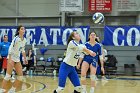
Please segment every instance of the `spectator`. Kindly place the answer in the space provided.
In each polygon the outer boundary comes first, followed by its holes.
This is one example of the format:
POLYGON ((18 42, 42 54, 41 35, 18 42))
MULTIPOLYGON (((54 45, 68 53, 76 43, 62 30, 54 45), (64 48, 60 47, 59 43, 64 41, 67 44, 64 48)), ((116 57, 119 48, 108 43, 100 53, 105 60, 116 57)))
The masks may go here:
POLYGON ((8 42, 8 36, 6 35, 4 35, 3 42, 1 42, 0 47, 0 60, 1 58, 0 65, 0 72, 3 73, 5 71, 6 74, 7 64, 7 60, 8 52, 10 44, 10 42, 8 42))
POLYGON ((31 66, 32 68, 36 63, 36 58, 32 50, 33 49, 29 49, 27 55, 28 64, 23 64, 24 69, 23 70, 23 71, 27 71, 27 75, 28 73, 28 72, 31 66))
POLYGON ((36 65, 36 58, 34 54, 32 49, 29 49, 28 52, 27 56, 28 62, 27 70, 31 69, 29 68, 32 67, 35 65, 36 65))

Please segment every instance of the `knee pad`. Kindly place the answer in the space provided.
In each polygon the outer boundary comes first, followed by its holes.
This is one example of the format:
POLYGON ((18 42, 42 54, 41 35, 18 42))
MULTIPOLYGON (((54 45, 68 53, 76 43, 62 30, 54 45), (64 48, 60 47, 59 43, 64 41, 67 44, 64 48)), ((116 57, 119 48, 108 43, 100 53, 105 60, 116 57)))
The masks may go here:
POLYGON ((57 93, 61 93, 64 89, 63 87, 58 87, 56 90, 57 93))
POLYGON ((91 82, 92 81, 96 81, 96 75, 90 75, 91 82))
POLYGON ((17 80, 22 81, 23 81, 23 76, 17 76, 17 80))
POLYGON ((9 79, 10 81, 11 75, 7 73, 6 72, 6 77, 5 75, 4 80, 8 81, 9 79))
POLYGON ((86 76, 81 76, 81 80, 86 80, 86 76))
POLYGON ((77 92, 81 92, 82 87, 81 86, 77 86, 73 89, 76 90, 77 92))

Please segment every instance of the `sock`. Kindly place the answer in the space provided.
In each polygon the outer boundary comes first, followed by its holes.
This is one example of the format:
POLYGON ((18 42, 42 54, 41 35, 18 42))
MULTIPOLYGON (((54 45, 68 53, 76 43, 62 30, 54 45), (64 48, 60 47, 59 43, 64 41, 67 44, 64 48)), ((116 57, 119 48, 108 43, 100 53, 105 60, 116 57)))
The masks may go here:
POLYGON ((56 93, 62 92, 64 89, 63 87, 59 87, 56 89, 56 93))
POLYGON ((94 87, 91 87, 90 89, 90 93, 94 93, 94 89, 95 91, 94 87))
POLYGON ((86 85, 82 85, 82 91, 86 91, 86 85))

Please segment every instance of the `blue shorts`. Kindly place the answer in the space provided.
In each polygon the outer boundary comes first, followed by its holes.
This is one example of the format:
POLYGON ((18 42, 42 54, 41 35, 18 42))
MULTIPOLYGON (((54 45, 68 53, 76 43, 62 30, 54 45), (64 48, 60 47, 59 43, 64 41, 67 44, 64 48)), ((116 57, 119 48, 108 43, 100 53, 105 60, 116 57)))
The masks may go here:
POLYGON ((96 59, 91 59, 85 58, 82 60, 86 62, 90 65, 91 63, 93 67, 97 67, 98 63, 97 65, 96 59))
POLYGON ((75 67, 69 65, 64 62, 62 62, 59 70, 59 84, 57 84, 61 87, 65 87, 67 77, 68 77, 74 86, 74 87, 79 86, 80 86, 80 81, 77 73, 75 67))

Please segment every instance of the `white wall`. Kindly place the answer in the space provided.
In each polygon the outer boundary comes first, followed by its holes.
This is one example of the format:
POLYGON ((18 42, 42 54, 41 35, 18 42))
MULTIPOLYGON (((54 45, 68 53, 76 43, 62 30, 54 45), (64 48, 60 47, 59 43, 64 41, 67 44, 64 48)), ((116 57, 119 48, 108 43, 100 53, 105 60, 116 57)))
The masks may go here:
MULTIPOLYGON (((59 0, 19 0, 19 15, 22 16, 48 16, 59 15, 59 0)), ((16 14, 16 0, 0 0, 0 9, 1 11, 0 16, 15 16, 16 14)))

